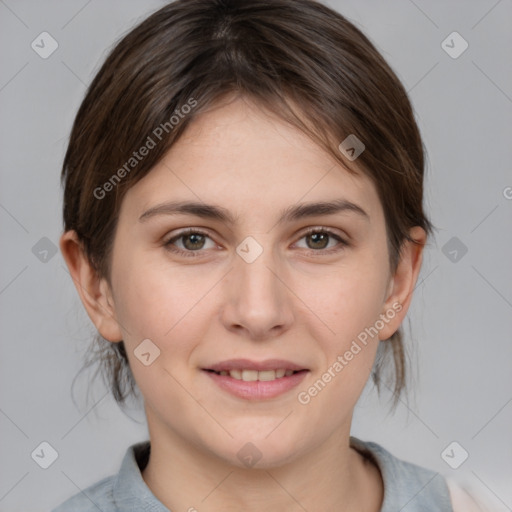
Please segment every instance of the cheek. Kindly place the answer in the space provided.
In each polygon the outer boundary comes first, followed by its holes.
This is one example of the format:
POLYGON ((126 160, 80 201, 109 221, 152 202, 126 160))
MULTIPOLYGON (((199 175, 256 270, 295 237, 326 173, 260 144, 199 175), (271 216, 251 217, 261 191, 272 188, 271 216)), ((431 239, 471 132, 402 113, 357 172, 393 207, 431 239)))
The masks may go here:
POLYGON ((336 339, 337 348, 349 341, 367 327, 373 325, 381 312, 386 282, 385 266, 379 261, 372 261, 372 258, 360 258, 359 262, 349 265, 341 266, 334 271, 309 278, 302 276, 295 283, 295 289, 307 307, 318 316, 324 326, 325 333, 329 333, 331 338, 336 339))
POLYGON ((316 311, 322 322, 316 322, 318 328, 311 333, 323 355, 316 379, 310 387, 300 389, 303 393, 301 404, 308 402, 306 409, 311 413, 315 411, 319 414, 336 404, 336 413, 333 409, 333 421, 342 416, 354 406, 370 376, 379 344, 379 339, 374 327, 382 311, 383 299, 387 276, 384 262, 370 254, 360 256, 358 262, 344 268, 339 268, 321 281, 324 285, 322 293, 307 294, 307 287, 302 287, 304 302, 311 304, 311 310, 316 311), (329 328, 322 327, 325 323, 329 328))
POLYGON ((209 323, 200 320, 205 315, 204 304, 201 300, 212 285, 206 281, 193 286, 190 279, 186 279, 177 272, 170 276, 165 276, 165 270, 153 265, 136 267, 129 272, 130 278, 119 282, 117 290, 116 311, 123 330, 124 340, 132 373, 146 401, 155 404, 163 401, 172 409, 181 408, 184 395, 179 383, 187 372, 191 354, 204 337, 204 330, 209 323), (149 364, 146 365, 142 354, 149 352, 149 364))
POLYGON ((312 310, 319 313, 322 322, 316 322, 317 329, 310 333, 323 354, 314 379, 300 389, 297 396, 300 407, 310 415, 325 418, 325 411, 330 410, 330 424, 344 420, 347 413, 352 410, 370 376, 379 344, 379 338, 372 329, 381 312, 382 302, 382 279, 375 267, 371 272, 368 266, 357 269, 351 269, 350 273, 340 272, 336 277, 330 276, 328 292, 315 296, 310 295, 312 310), (319 324, 328 326, 329 330, 319 324))
POLYGON ((179 269, 161 261, 148 261, 141 257, 120 258, 116 267, 117 273, 113 278, 115 292, 116 315, 123 331, 125 344, 133 351, 142 340, 150 338, 160 349, 162 356, 192 350, 190 339, 199 339, 198 331, 201 327, 201 322, 190 322, 191 318, 197 318, 197 313, 201 308, 201 302, 208 293, 213 284, 213 277, 194 276, 190 269, 179 269))

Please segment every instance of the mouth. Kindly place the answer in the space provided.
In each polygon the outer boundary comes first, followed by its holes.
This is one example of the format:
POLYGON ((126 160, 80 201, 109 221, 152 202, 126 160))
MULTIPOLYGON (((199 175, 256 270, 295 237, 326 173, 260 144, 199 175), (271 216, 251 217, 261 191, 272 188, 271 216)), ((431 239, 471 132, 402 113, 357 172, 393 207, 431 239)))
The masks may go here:
POLYGON ((205 370, 220 376, 228 376, 234 379, 246 382, 262 381, 264 382, 273 381, 277 379, 281 379, 285 377, 289 377, 300 372, 305 372, 309 370, 300 370, 296 371, 283 368, 259 371, 247 369, 237 370, 239 369, 217 371, 209 369, 205 370))
POLYGON ((276 397, 289 391, 300 383, 310 370, 294 363, 287 361, 274 359, 261 362, 257 362, 245 359, 237 359, 215 364, 202 370, 218 387, 232 395, 249 400, 262 400, 276 397))

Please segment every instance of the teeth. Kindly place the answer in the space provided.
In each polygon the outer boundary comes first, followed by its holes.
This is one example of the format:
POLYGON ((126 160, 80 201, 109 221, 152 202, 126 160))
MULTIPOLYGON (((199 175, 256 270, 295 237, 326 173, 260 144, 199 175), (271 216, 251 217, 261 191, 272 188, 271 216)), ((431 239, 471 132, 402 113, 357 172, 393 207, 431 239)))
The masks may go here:
POLYGON ((263 371, 249 370, 240 370, 220 371, 219 374, 223 376, 229 376, 235 379, 249 382, 258 381, 270 381, 281 378, 285 376, 290 376, 295 372, 291 370, 280 369, 275 370, 267 370, 263 371))
POLYGON ((244 381, 257 381, 259 376, 259 372, 254 370, 242 370, 241 375, 241 379, 244 381))
POLYGON ((258 372, 258 380, 263 381, 271 381, 276 379, 276 372, 273 370, 268 370, 266 371, 262 371, 258 372))
POLYGON ((237 379, 237 380, 241 380, 242 378, 242 372, 238 370, 232 370, 227 373, 231 376, 231 377, 237 379))

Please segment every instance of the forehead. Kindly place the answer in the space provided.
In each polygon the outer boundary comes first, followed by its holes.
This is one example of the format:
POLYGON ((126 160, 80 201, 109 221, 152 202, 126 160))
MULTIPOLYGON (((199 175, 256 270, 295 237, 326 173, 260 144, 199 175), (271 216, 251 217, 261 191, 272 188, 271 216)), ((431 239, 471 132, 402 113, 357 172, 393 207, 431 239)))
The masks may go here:
POLYGON ((378 217, 382 212, 375 187, 372 181, 362 173, 352 174, 307 135, 256 104, 244 99, 238 99, 216 106, 196 117, 160 162, 141 180, 128 191, 123 203, 135 215, 156 204, 171 200, 196 201, 222 205, 235 213, 242 212, 246 214, 259 215, 280 211, 286 206, 299 202, 327 201, 342 198, 361 205, 370 217, 378 217))

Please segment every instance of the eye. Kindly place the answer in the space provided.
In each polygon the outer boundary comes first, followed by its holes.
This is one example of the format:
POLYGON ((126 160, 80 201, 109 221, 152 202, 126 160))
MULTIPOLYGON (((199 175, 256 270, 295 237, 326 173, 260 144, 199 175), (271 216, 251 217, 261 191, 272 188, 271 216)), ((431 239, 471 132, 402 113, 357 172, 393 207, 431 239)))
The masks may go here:
POLYGON ((215 245, 207 233, 201 231, 196 229, 189 228, 173 237, 164 243, 165 248, 175 253, 182 255, 195 257, 198 254, 195 254, 203 249, 214 248, 215 245), (206 240, 209 239, 211 243, 210 247, 206 247, 206 240), (179 246, 181 243, 181 249, 179 246))
POLYGON ((337 234, 326 228, 314 228, 307 231, 301 238, 306 240, 306 248, 312 250, 312 252, 331 253, 339 251, 349 244, 337 234), (339 243, 333 245, 329 243, 337 241, 339 243))
MULTIPOLYGON (((211 249, 216 247, 216 245, 207 233, 197 229, 189 228, 174 236, 164 243, 164 247, 168 250, 179 255, 190 257, 196 257, 200 255, 202 250, 211 249), (210 246, 206 243, 210 240, 210 246)), ((306 247, 303 248, 309 249, 311 253, 328 254, 340 251, 349 244, 337 234, 329 229, 325 228, 313 228, 304 233, 300 240, 306 240, 306 247)))

